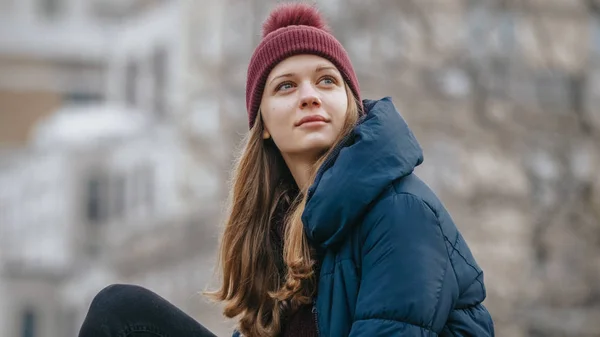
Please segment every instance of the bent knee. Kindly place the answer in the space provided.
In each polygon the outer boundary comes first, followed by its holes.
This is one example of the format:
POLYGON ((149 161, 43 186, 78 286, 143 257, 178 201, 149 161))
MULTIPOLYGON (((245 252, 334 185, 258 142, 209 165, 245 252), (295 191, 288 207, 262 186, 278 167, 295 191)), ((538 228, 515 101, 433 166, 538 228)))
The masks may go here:
POLYGON ((127 284, 111 284, 100 291, 93 299, 90 308, 92 310, 109 311, 116 312, 114 311, 124 310, 136 304, 139 300, 154 293, 140 286, 127 284))

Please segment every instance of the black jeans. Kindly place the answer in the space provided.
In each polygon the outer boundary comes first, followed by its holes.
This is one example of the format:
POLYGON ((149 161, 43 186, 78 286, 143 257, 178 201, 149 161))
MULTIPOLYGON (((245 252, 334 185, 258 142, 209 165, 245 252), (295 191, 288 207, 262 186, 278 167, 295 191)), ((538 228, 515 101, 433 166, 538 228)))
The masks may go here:
POLYGON ((172 304, 150 290, 134 285, 125 285, 116 284, 107 287, 98 293, 92 302, 86 317, 79 333, 79 337, 217 337, 213 333, 172 304))

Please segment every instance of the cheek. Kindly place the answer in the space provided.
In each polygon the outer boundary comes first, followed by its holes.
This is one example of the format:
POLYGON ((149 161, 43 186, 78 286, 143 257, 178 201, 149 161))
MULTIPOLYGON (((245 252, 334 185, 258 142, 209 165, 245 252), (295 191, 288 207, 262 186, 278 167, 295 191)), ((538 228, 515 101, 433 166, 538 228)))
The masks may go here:
POLYGON ((334 118, 339 121, 341 120, 343 122, 347 113, 348 106, 346 93, 344 91, 343 93, 336 95, 336 97, 331 101, 330 108, 331 113, 333 118, 334 118))
POLYGON ((294 116, 290 113, 291 110, 288 103, 284 102, 274 102, 272 101, 266 104, 263 111, 263 121, 266 127, 272 134, 276 133, 280 130, 285 128, 289 123, 289 119, 294 116))

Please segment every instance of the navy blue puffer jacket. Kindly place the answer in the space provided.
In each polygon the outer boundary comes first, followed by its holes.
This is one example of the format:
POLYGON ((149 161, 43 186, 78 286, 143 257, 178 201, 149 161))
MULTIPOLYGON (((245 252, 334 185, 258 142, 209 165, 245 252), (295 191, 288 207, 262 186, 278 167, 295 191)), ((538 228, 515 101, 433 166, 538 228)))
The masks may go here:
POLYGON ((339 153, 324 164, 309 192, 309 198, 303 216, 306 232, 311 243, 321 251, 321 268, 316 306, 320 336, 477 336, 494 336, 492 319, 482 303, 486 295, 482 272, 450 216, 436 196, 412 171, 423 161, 422 151, 415 138, 389 98, 377 101, 365 101, 366 118, 358 125, 339 153))
POLYGON ((389 98, 376 101, 364 101, 366 116, 321 168, 314 183, 308 191, 309 198, 302 218, 309 241, 318 250, 320 265, 318 292, 315 304, 320 336, 343 337, 347 336, 452 337, 476 336, 481 337, 494 336, 493 322, 490 315, 482 303, 486 295, 483 279, 483 273, 447 211, 431 190, 412 172, 423 160, 422 149, 389 98))

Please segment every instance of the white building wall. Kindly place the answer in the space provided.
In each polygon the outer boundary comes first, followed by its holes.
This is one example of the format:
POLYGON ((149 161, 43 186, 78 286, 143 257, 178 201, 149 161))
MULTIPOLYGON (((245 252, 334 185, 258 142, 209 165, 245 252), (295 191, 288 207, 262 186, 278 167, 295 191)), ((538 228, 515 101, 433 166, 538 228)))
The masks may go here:
MULTIPOLYGON (((152 56, 159 49, 166 50, 166 112, 176 120, 190 106, 195 107, 199 130, 214 133, 218 124, 208 128, 203 121, 219 121, 206 115, 218 116, 218 104, 213 93, 202 91, 204 78, 191 78, 199 66, 208 68, 219 65, 220 5, 211 3, 204 12, 196 9, 198 1, 169 1, 121 26, 104 27, 89 15, 88 7, 93 1, 69 0, 68 20, 50 24, 36 15, 33 0, 14 1, 12 21, 0 20, 0 53, 23 53, 46 60, 71 59, 102 60, 109 56, 109 77, 105 87, 114 105, 65 109, 40 125, 33 137, 30 149, 10 172, 0 171, 0 201, 9 199, 11 212, 4 212, 0 204, 0 241, 13 242, 0 248, 0 273, 6 259, 28 262, 32 270, 56 275, 68 269, 76 276, 58 285, 42 273, 34 275, 0 275, 0 332, 19 333, 21 306, 31 303, 46 314, 37 329, 46 333, 45 337, 72 335, 83 319, 93 296, 107 284, 124 281, 146 285, 186 309, 193 308, 206 279, 213 256, 182 257, 180 264, 153 268, 123 280, 101 253, 92 257, 85 249, 96 239, 100 248, 110 248, 134 239, 137 233, 151 234, 158 228, 183 231, 190 226, 190 215, 201 207, 216 213, 218 205, 215 195, 220 188, 219 175, 210 161, 201 166, 189 151, 189 139, 182 138, 181 129, 168 123, 148 123, 148 117, 152 115, 154 90, 152 56), (115 191, 115 178, 124 177, 125 185, 124 212, 116 217, 113 196, 108 197, 110 215, 105 223, 92 226, 86 217, 87 183, 94 172, 108 176, 109 194, 115 191), (127 88, 126 69, 130 59, 138 63, 139 71, 136 88, 139 105, 125 110, 127 88), (196 29, 212 31, 217 35, 202 38, 212 41, 208 48, 196 51, 202 58, 194 59, 193 47, 196 29), (150 205, 137 202, 147 188, 152 188, 150 205), (184 188, 194 188, 193 200, 207 202, 200 206, 192 204, 184 188), (149 181, 138 181, 141 172, 147 172, 149 181), (71 312, 73 324, 66 324, 64 315, 71 312), (11 297, 2 296, 2 286, 10 290, 11 297), (193 104, 189 104, 190 97, 201 97, 193 104), (4 29, 10 25, 11 35, 4 29)), ((220 317, 220 310, 215 308, 215 317, 220 317)))
POLYGON ((111 38, 118 33, 118 23, 102 20, 93 13, 93 2, 84 0, 55 0, 57 7, 56 14, 44 13, 41 0, 5 1, 0 10, 0 89, 35 92, 39 91, 98 98, 103 96, 105 77, 104 64, 109 51, 111 38))
POLYGON ((89 2, 81 0, 63 0, 59 3, 60 8, 57 12, 55 17, 49 17, 39 10, 41 1, 33 0, 14 1, 10 15, 6 15, 0 22, 0 53, 8 53, 26 55, 33 55, 45 58, 79 57, 85 59, 103 59, 110 46, 110 38, 115 31, 105 23, 101 23, 94 19, 90 14, 89 2))
POLYGON ((4 206, 8 215, 2 223, 2 253, 4 261, 42 269, 64 270, 70 265, 73 259, 72 252, 64 248, 69 236, 69 222, 64 215, 68 214, 65 201, 68 194, 66 181, 69 177, 69 167, 64 156, 58 153, 46 153, 26 156, 8 170, 0 172, 3 182, 2 190, 4 206))
POLYGON ((111 43, 108 79, 106 83, 108 101, 127 102, 128 65, 134 65, 137 69, 135 84, 136 103, 133 107, 145 111, 153 111, 154 87, 152 58, 157 51, 164 51, 166 55, 166 63, 164 71, 166 75, 166 91, 165 104, 167 112, 172 112, 175 105, 180 87, 176 85, 180 80, 185 68, 182 63, 181 55, 183 42, 181 38, 182 24, 181 18, 184 12, 181 1, 176 0, 163 3, 150 11, 130 20, 124 25, 119 28, 119 33, 111 43))
POLYGON ((5 208, 0 223, 0 324, 1 336, 16 336, 20 333, 24 312, 31 309, 35 316, 36 330, 45 332, 48 337, 60 336, 57 332, 61 312, 57 310, 56 289, 57 278, 70 267, 74 257, 73 252, 66 243, 70 239, 69 224, 64 217, 66 186, 62 178, 68 177, 64 157, 59 154, 51 153, 44 154, 30 153, 12 159, 9 167, 4 167, 0 172, 0 200, 5 208))

